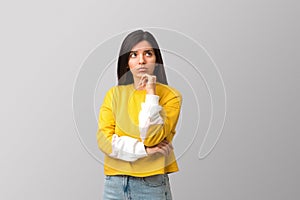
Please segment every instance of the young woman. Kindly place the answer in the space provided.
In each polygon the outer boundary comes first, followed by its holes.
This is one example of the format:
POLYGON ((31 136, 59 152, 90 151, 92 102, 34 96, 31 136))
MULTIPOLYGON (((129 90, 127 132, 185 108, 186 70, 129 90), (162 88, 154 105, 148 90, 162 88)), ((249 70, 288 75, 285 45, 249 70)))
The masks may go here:
POLYGON ((121 46, 117 65, 118 85, 113 87, 107 92, 100 110, 97 137, 98 146, 105 155, 104 166, 105 179, 103 200, 119 200, 123 199, 142 200, 155 200, 172 199, 169 181, 168 174, 173 172, 178 171, 176 160, 171 142, 174 136, 182 101, 181 94, 175 89, 167 85, 167 81, 161 53, 158 45, 155 39, 151 33, 141 30, 137 30, 126 36, 121 46))

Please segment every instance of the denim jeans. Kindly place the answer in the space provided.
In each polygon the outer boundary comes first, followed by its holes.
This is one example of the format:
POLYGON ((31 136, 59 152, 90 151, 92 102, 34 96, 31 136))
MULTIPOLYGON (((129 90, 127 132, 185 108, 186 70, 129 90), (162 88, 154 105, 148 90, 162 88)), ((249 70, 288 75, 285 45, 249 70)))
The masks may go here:
POLYGON ((135 177, 122 175, 114 176, 105 176, 104 191, 103 200, 172 200, 169 179, 167 173, 162 175, 157 175, 145 177, 135 177))

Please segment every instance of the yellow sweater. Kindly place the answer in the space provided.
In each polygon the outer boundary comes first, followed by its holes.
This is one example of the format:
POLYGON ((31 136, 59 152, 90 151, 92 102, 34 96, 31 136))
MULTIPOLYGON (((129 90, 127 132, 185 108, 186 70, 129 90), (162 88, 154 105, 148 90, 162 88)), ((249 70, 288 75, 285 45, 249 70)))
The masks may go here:
MULTIPOLYGON (((145 102, 146 94, 146 90, 136 90, 132 84, 127 85, 117 86, 111 88, 107 93, 100 109, 97 136, 98 145, 101 151, 105 153, 104 168, 104 173, 107 175, 127 175, 141 177, 174 172, 179 170, 173 150, 167 157, 160 154, 142 157, 134 161, 126 161, 112 157, 113 148, 112 143, 114 133, 119 137, 123 136, 127 136, 135 139, 141 143, 139 124, 139 114, 141 110, 141 105, 145 102)), ((156 86, 156 95, 159 96, 159 104, 162 108, 159 112, 159 114, 163 120, 163 124, 151 124, 147 130, 147 134, 143 142, 144 145, 149 147, 154 146, 166 138, 170 143, 174 136, 176 126, 180 112, 182 100, 181 94, 175 89, 163 84, 157 83, 156 86)))

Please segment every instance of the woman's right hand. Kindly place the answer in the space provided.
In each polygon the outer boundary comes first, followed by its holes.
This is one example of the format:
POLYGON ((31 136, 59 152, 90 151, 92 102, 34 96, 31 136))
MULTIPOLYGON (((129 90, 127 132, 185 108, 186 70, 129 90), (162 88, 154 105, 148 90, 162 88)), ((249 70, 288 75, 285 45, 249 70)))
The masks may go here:
POLYGON ((138 87, 140 89, 145 89, 147 93, 147 94, 151 94, 155 95, 156 93, 156 76, 147 74, 144 74, 141 78, 139 82, 138 87))
POLYGON ((165 138, 162 142, 152 147, 146 147, 146 151, 148 155, 153 155, 157 153, 159 153, 165 156, 168 156, 173 149, 173 147, 171 143, 169 143, 165 138))

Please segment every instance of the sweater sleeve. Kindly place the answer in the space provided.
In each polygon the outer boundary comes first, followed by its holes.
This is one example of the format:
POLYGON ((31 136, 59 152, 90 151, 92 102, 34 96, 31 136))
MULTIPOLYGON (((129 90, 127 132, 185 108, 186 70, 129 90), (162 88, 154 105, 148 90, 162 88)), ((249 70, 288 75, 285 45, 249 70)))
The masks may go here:
POLYGON ((173 137, 180 112, 182 99, 180 93, 176 92, 170 92, 168 97, 163 100, 159 106, 159 96, 155 95, 147 95, 144 103, 141 104, 142 108, 139 114, 139 126, 141 138, 145 146, 153 146, 159 144, 162 140, 167 139, 169 142, 173 137))
POLYGON ((115 132, 115 119, 113 111, 113 90, 111 89, 106 95, 103 103, 100 109, 98 124, 97 139, 98 146, 101 151, 110 157, 115 158, 126 161, 135 161, 140 158, 147 156, 144 144, 136 139, 127 136, 123 136, 119 137, 115 132))

